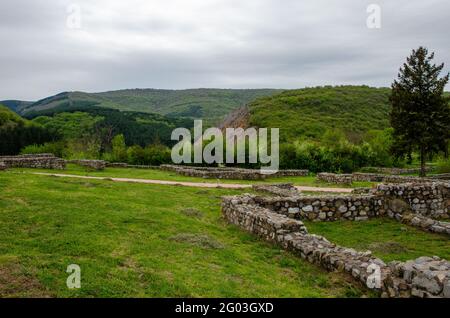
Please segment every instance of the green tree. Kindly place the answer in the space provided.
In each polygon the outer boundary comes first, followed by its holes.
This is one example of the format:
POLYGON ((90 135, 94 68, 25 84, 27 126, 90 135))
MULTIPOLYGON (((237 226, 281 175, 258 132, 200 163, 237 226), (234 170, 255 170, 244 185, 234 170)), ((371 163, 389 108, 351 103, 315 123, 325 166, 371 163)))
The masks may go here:
POLYGON ((126 162, 128 158, 124 135, 123 134, 119 134, 114 137, 112 141, 112 146, 113 160, 117 162, 126 162))
POLYGON ((445 64, 433 64, 434 53, 428 54, 428 50, 422 46, 418 50, 413 50, 411 55, 400 70, 398 77, 392 85, 392 93, 390 99, 392 104, 391 123, 394 130, 394 137, 393 148, 394 154, 398 157, 409 154, 413 151, 418 151, 421 163, 421 176, 425 176, 425 161, 431 154, 447 150, 450 131, 450 109, 448 103, 448 99, 444 97, 444 89, 449 80, 449 74, 441 78, 439 76, 445 64))

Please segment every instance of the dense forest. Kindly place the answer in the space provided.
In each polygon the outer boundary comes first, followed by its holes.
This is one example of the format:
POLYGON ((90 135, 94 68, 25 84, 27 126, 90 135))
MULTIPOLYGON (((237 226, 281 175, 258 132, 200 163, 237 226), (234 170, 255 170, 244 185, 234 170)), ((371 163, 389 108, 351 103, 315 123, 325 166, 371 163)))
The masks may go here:
POLYGON ((44 144, 42 143, 53 141, 59 138, 59 136, 54 134, 42 126, 29 121, 22 118, 4 106, 0 105, 0 155, 13 155, 19 153, 22 148, 28 145, 37 144, 44 144))
MULTIPOLYGON (((284 169, 308 169, 314 172, 351 172, 366 166, 402 166, 410 164, 417 160, 417 155, 413 153, 407 158, 399 158, 393 155, 392 148, 394 140, 389 120, 391 90, 387 88, 372 88, 365 86, 329 86, 286 91, 267 97, 259 98, 248 104, 248 113, 242 118, 232 118, 241 125, 245 118, 245 126, 280 128, 280 167, 284 169)), ((174 128, 181 127, 192 128, 193 122, 192 113, 201 116, 201 108, 193 107, 181 116, 172 117, 153 113, 125 111, 97 106, 99 102, 76 99, 68 100, 65 93, 40 102, 43 105, 54 105, 49 108, 35 108, 26 112, 26 120, 4 108, 0 131, 3 135, 0 153, 6 154, 50 152, 65 158, 80 158, 103 159, 113 161, 125 161, 135 164, 151 164, 170 163, 170 148, 174 143, 170 137, 174 128)), ((241 167, 258 168, 256 164, 240 164, 241 167)), ((18 107, 25 105, 17 102, 8 104, 18 107)))

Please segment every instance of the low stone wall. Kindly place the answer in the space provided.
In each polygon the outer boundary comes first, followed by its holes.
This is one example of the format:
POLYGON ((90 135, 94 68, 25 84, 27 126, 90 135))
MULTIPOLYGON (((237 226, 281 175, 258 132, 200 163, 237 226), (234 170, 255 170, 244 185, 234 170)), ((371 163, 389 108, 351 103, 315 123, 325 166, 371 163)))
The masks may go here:
POLYGON ((348 174, 342 174, 324 173, 320 173, 318 174, 317 175, 317 180, 326 182, 330 183, 351 185, 352 183, 352 175, 348 174))
POLYGON ((222 179, 245 180, 263 180, 267 178, 290 176, 306 176, 309 172, 306 170, 281 170, 273 174, 263 174, 260 170, 252 169, 230 168, 197 167, 170 165, 160 165, 161 170, 176 172, 178 174, 191 177, 198 177, 208 179, 222 179))
POLYGON ((445 234, 450 235, 450 222, 439 221, 431 218, 415 214, 395 214, 393 217, 402 223, 410 225, 421 229, 427 231, 440 234, 445 234))
POLYGON ((277 242, 279 237, 291 232, 307 233, 305 226, 301 221, 295 220, 279 214, 274 213, 267 209, 246 204, 246 196, 239 198, 238 197, 227 199, 225 198, 222 204, 222 209, 225 216, 229 222, 239 226, 252 233, 268 241, 277 242))
POLYGON ((409 176, 397 176, 391 175, 393 176, 386 176, 383 180, 384 183, 427 183, 431 182, 436 181, 436 180, 429 178, 424 178, 409 176))
POLYGON ((65 160, 55 157, 51 154, 38 154, 36 155, 30 155, 8 156, 1 156, 0 160, 6 168, 31 168, 54 169, 65 169, 65 160))
POLYGON ((5 170, 7 169, 6 163, 5 165, 3 162, 0 162, 0 171, 5 170))
POLYGON ((245 195, 244 196, 224 197, 222 201, 222 211, 226 220, 266 240, 274 243, 310 262, 331 271, 339 271, 347 273, 356 280, 368 288, 381 292, 383 297, 431 297, 450 298, 450 265, 448 261, 437 258, 422 257, 416 260, 403 263, 399 262, 393 262, 387 265, 381 260, 372 256, 370 251, 360 252, 350 248, 341 247, 330 242, 321 236, 308 234, 303 222, 276 213, 255 203, 255 196, 245 195))
POLYGON ((395 293, 395 297, 407 297, 430 298, 450 298, 450 262, 438 257, 421 257, 417 259, 404 262, 393 262, 389 264, 392 274, 392 279, 388 282, 388 286, 395 293))
POLYGON ((102 160, 66 160, 67 163, 79 165, 90 169, 97 170, 104 170, 106 166, 106 162, 102 160))
POLYGON ((383 181, 386 176, 387 175, 372 173, 353 173, 352 176, 352 181, 367 182, 383 182, 383 181))
POLYGON ((376 192, 377 196, 382 198, 384 202, 384 208, 389 216, 398 218, 398 214, 402 215, 411 213, 432 218, 450 218, 450 182, 432 182, 428 183, 418 183, 396 184, 383 184, 378 186, 376 192))
POLYGON ((282 184, 260 185, 253 185, 252 187, 255 191, 268 193, 279 197, 294 197, 298 196, 302 193, 296 189, 293 185, 294 184, 287 183, 289 184, 282 184))
POLYGON ((106 167, 117 168, 124 168, 143 169, 155 169, 153 170, 160 169, 160 167, 159 166, 143 165, 132 165, 125 163, 115 163, 107 162, 106 165, 106 167))
POLYGON ((351 182, 372 182, 395 183, 424 183, 436 181, 435 179, 431 178, 424 178, 409 176, 389 175, 370 173, 363 173, 343 174, 319 173, 317 176, 317 180, 324 181, 329 183, 340 184, 344 184, 348 185, 353 183, 351 182))
POLYGON ((365 221, 372 217, 376 217, 383 213, 383 202, 379 200, 375 200, 373 195, 361 195, 357 196, 350 195, 346 196, 308 196, 281 198, 282 197, 269 197, 251 196, 253 204, 263 207, 295 219, 306 219, 312 221, 333 221, 344 220, 365 221))
MULTIPOLYGON (((421 168, 396 168, 376 167, 365 167, 360 170, 372 171, 376 171, 377 173, 384 174, 394 175, 411 174, 417 174, 421 172, 421 168)), ((427 167, 425 168, 426 172, 430 172, 433 171, 433 167, 427 167)))

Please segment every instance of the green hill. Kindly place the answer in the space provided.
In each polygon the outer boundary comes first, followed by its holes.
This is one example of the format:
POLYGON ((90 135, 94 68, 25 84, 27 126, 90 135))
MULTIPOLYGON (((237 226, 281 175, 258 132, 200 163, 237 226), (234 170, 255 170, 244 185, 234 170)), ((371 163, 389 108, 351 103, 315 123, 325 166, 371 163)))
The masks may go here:
POLYGON ((269 96, 280 91, 271 89, 252 89, 244 90, 222 89, 200 89, 178 90, 135 89, 98 93, 66 92, 46 98, 18 109, 21 114, 28 115, 45 110, 56 108, 63 109, 69 107, 75 107, 96 106, 121 110, 124 111, 131 111, 155 113, 172 117, 180 117, 203 118, 210 122, 219 121, 226 115, 235 109, 252 101, 260 97, 269 96))
POLYGON ((32 104, 34 103, 29 101, 11 100, 6 100, 4 101, 0 101, 0 105, 1 104, 12 110, 17 113, 20 113, 21 110, 27 107, 32 104))
POLYGON ((249 126, 280 128, 281 141, 289 141, 303 137, 314 139, 319 139, 328 129, 338 129, 343 131, 350 140, 358 141, 365 131, 377 129, 381 130, 389 127, 389 113, 390 109, 389 100, 390 88, 373 88, 365 86, 341 86, 335 87, 327 86, 285 91, 274 96, 261 98, 249 104, 250 117, 249 126))
POLYGON ((54 137, 51 132, 38 124, 22 118, 17 114, 8 108, 0 104, 0 155, 13 155, 18 153, 22 147, 32 144, 41 144, 48 141, 52 141, 54 137))
POLYGON ((28 121, 25 120, 15 113, 10 109, 4 105, 0 104, 0 128, 9 126, 10 127, 21 125, 25 125, 28 121))

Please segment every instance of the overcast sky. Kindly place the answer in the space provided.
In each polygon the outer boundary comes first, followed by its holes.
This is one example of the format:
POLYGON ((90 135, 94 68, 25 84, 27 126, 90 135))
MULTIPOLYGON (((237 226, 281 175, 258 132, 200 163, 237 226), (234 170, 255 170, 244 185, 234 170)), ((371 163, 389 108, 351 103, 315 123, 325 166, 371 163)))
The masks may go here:
POLYGON ((229 88, 299 88, 307 86, 346 84, 365 84, 373 86, 389 86, 411 49, 424 45, 436 52, 436 62, 446 62, 446 71, 450 70, 450 1, 446 0, 338 0, 77 0, 0 0, 0 99, 37 100, 60 92, 77 90, 93 92, 129 88, 169 88, 176 89, 206 87, 229 88), (374 2, 381 7, 381 28, 367 28, 367 7, 374 2), (77 9, 81 9, 81 26, 78 22, 77 9))

